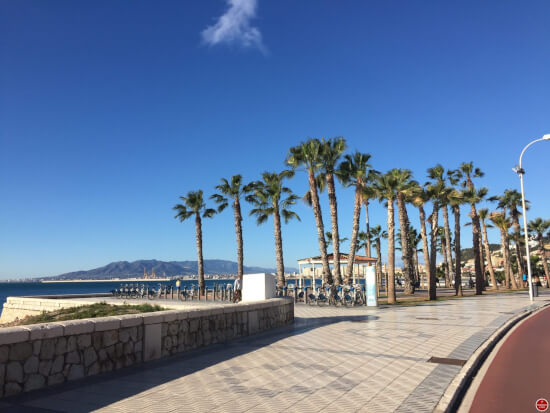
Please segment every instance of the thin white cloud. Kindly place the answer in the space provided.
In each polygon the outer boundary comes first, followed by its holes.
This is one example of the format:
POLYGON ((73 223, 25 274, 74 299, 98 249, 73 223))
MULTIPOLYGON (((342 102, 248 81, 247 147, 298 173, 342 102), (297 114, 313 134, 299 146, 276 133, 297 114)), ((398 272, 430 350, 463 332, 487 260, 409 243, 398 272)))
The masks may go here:
POLYGON ((202 33, 202 38, 204 42, 210 45, 227 44, 236 44, 246 48, 258 48, 263 54, 268 52, 262 41, 262 35, 258 28, 251 26, 250 21, 256 16, 257 4, 257 0, 226 0, 229 7, 227 11, 220 17, 215 24, 206 28, 202 33))

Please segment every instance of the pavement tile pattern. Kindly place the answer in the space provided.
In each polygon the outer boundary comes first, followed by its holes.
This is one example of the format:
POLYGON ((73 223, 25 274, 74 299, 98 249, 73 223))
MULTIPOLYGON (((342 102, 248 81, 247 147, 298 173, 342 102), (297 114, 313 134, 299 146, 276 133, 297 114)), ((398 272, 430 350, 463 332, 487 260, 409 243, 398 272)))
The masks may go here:
MULTIPOLYGON (((499 327, 516 314, 530 307, 527 293, 491 295, 444 301, 419 306, 375 308, 337 308, 296 304, 294 325, 263 334, 154 362, 106 375, 86 379, 0 402, 0 411, 80 412, 243 412, 431 412, 452 380, 460 370, 459 366, 430 363, 428 359, 433 356, 466 359, 499 327)), ((539 306, 549 303, 550 295, 542 295, 534 305, 539 306)))

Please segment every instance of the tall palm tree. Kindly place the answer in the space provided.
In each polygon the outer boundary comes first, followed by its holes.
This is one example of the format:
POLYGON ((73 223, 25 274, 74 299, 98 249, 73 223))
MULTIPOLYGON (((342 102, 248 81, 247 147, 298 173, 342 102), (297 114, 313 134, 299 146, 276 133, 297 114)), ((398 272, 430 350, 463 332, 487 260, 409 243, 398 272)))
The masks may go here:
POLYGON ((400 227, 400 234, 402 250, 402 257, 404 270, 405 286, 405 294, 413 294, 415 290, 412 257, 412 250, 410 246, 410 234, 409 230, 410 224, 406 207, 406 202, 412 198, 417 184, 412 178, 412 171, 405 169, 394 169, 389 172, 393 174, 396 184, 396 197, 400 227))
POLYGON ((181 196, 180 199, 184 202, 181 204, 177 204, 172 208, 178 213, 174 216, 182 222, 193 216, 195 217, 196 242, 198 262, 198 277, 200 290, 204 293, 205 288, 204 275, 204 267, 202 245, 202 222, 201 218, 210 218, 214 216, 216 212, 216 209, 207 208, 203 198, 203 191, 201 190, 188 192, 186 196, 181 196))
POLYGON ((348 285, 352 279, 355 256, 357 248, 357 239, 359 231, 359 222, 362 203, 362 192, 369 172, 372 168, 369 162, 371 155, 364 153, 356 152, 352 155, 346 155, 343 161, 338 168, 337 175, 341 182, 346 186, 353 186, 355 190, 354 209, 353 218, 352 233, 350 243, 350 250, 348 258, 348 263, 344 282, 348 285))
POLYGON ((439 226, 437 230, 438 239, 439 243, 439 248, 438 252, 440 252, 443 257, 443 264, 442 266, 446 277, 449 272, 449 264, 446 252, 447 248, 446 247, 446 240, 444 227, 440 226, 439 226))
POLYGON ((334 240, 333 246, 334 268, 334 280, 336 285, 342 284, 342 279, 340 265, 340 249, 337 204, 334 179, 334 174, 336 170, 337 164, 341 156, 346 149, 346 140, 342 137, 336 137, 328 140, 322 139, 321 145, 322 145, 320 158, 321 164, 319 179, 320 188, 321 192, 327 186, 331 217, 332 231, 331 233, 334 240))
POLYGON ((230 200, 232 201, 237 247, 237 277, 242 280, 243 272, 243 244, 241 207, 240 200, 242 196, 251 190, 251 185, 243 185, 241 175, 234 175, 228 180, 224 178, 221 179, 221 184, 215 187, 219 192, 212 195, 211 198, 218 204, 217 213, 222 212, 229 204, 230 200))
POLYGON ((460 235, 461 231, 460 220, 460 207, 464 202, 464 192, 456 189, 447 195, 449 203, 453 213, 455 226, 454 228, 455 250, 455 272, 454 270, 455 278, 454 277, 455 285, 455 294, 458 296, 463 296, 461 270, 461 240, 460 235))
MULTIPOLYGON (((411 267, 412 281, 415 285, 417 280, 418 281, 420 276, 418 254, 418 245, 422 240, 421 236, 415 228, 411 225, 409 225, 408 235, 409 243, 409 251, 408 253, 411 258, 411 267)), ((395 249, 403 251, 402 243, 403 245, 401 229, 399 229, 397 233, 397 241, 400 247, 395 249)))
POLYGON ((439 226, 439 211, 441 204, 441 199, 445 196, 447 189, 445 182, 444 173, 445 171, 442 165, 438 164, 437 165, 427 170, 429 179, 432 181, 426 184, 426 188, 433 206, 432 213, 429 218, 430 224, 430 273, 432 274, 431 281, 433 284, 429 286, 430 296, 430 300, 436 300, 436 268, 437 246, 437 229, 439 226))
POLYGON ((388 246, 388 261, 387 268, 388 280, 386 288, 388 300, 388 304, 393 304, 396 302, 395 283, 395 232, 394 209, 394 205, 396 194, 397 183, 395 178, 391 171, 376 178, 375 185, 378 199, 382 202, 385 201, 387 209, 387 224, 388 246))
MULTIPOLYGON (((474 202, 469 202, 471 209, 470 215, 472 219, 472 226, 474 258, 476 279, 476 295, 481 295, 484 287, 484 276, 482 271, 483 265, 481 261, 480 238, 481 229, 480 224, 479 217, 477 213, 476 205, 478 201, 474 202)), ((464 177, 463 186, 470 191, 470 200, 476 197, 475 188, 472 179, 473 178, 483 177, 483 172, 478 168, 474 168, 472 161, 468 163, 462 163, 460 169, 464 177)))
MULTIPOLYGON (((334 241, 333 233, 331 232, 326 232, 325 234, 327 242, 327 248, 333 245, 335 240, 334 241)), ((344 242, 350 240, 346 237, 342 238, 339 238, 339 244, 341 244, 344 242)))
POLYGON ((318 184, 315 174, 322 168, 323 164, 322 160, 323 146, 320 140, 311 138, 297 146, 290 148, 286 163, 294 169, 304 166, 308 174, 308 179, 309 189, 312 206, 317 228, 318 239, 320 250, 323 272, 323 281, 329 284, 333 283, 331 271, 328 258, 324 227, 318 191, 318 184))
MULTIPOLYGON (((522 200, 521 193, 514 189, 507 189, 502 196, 492 197, 491 200, 498 200, 498 208, 509 211, 513 226, 514 232, 518 236, 510 238, 513 238, 521 239, 521 229, 519 221, 519 217, 522 213, 518 209, 522 207, 522 200)), ((515 253, 518 258, 520 275, 527 273, 526 261, 525 263, 519 242, 514 242, 515 253)), ((528 210, 529 201, 526 200, 526 207, 528 210)))
POLYGON ((262 173, 262 181, 257 181, 250 184, 252 193, 245 198, 254 206, 249 215, 256 216, 258 226, 267 221, 269 216, 273 216, 277 273, 277 283, 279 287, 285 286, 282 232, 281 227, 281 215, 286 223, 294 218, 300 220, 299 216, 290 209, 296 202, 299 198, 297 195, 293 194, 290 188, 283 186, 283 181, 293 176, 294 172, 290 170, 286 170, 279 173, 269 172, 262 173))
POLYGON ((482 228, 483 246, 484 244, 485 254, 487 258, 487 264, 489 271, 490 278, 492 285, 492 289, 497 290, 498 288, 495 275, 494 270, 492 263, 490 248, 488 240, 487 229, 493 226, 485 222, 489 216, 489 211, 485 208, 479 208, 478 213, 482 228))
POLYGON ((535 235, 539 245, 540 257, 542 261, 543 266, 546 278, 548 280, 547 287, 550 287, 550 280, 548 264, 546 258, 544 246, 544 240, 543 233, 550 228, 550 220, 544 220, 541 218, 537 218, 529 222, 528 226, 528 230, 535 235))
MULTIPOLYGON (((363 204, 365 208, 366 234, 370 234, 369 201, 376 198, 376 191, 373 184, 377 175, 380 174, 376 171, 371 169, 368 172, 362 192, 363 204)), ((365 248, 365 254, 367 257, 371 257, 371 238, 367 236, 367 240, 365 248)))
POLYGON ((430 197, 429 193, 425 189, 418 185, 417 186, 412 201, 413 205, 417 207, 419 211, 420 227, 420 231, 422 242, 422 248, 426 277, 428 284, 428 288, 430 300, 435 299, 435 273, 431 273, 430 261, 430 257, 428 249, 428 240, 426 230, 426 218, 424 208, 424 206, 430 197), (431 286, 433 285, 434 289, 433 292, 431 286), (432 275, 434 279, 432 282, 432 275))
POLYGON ((500 230, 501 236, 501 242, 504 264, 505 280, 506 288, 510 288, 517 289, 517 284, 511 272, 511 268, 509 250, 509 230, 512 225, 510 218, 508 218, 504 212, 493 212, 489 216, 494 225, 500 230))
MULTIPOLYGON (((387 238, 388 235, 386 231, 382 229, 381 225, 377 225, 370 228, 370 237, 375 246, 377 256, 376 268, 377 278, 380 285, 382 278, 382 268, 381 245, 381 238, 387 238)), ((387 285, 386 288, 387 290, 387 285)))

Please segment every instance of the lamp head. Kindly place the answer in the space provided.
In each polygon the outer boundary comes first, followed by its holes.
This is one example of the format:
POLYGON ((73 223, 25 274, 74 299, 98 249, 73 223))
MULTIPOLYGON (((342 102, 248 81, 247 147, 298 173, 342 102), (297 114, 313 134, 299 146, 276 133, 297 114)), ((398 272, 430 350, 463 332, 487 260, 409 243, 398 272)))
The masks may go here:
POLYGON ((543 135, 542 139, 545 140, 550 140, 550 134, 547 134, 543 135))

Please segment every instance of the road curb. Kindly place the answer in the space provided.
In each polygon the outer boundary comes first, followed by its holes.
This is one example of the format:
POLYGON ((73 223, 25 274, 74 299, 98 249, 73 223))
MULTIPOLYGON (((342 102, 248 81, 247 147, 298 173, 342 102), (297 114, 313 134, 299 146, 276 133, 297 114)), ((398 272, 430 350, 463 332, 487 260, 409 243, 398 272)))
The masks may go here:
POLYGON ((515 316, 494 332, 473 354, 452 381, 448 387, 437 405, 433 411, 435 413, 449 413, 458 411, 462 401, 472 382, 481 367, 500 340, 518 323, 524 319, 546 308, 550 304, 548 303, 539 307, 529 309, 515 316))

